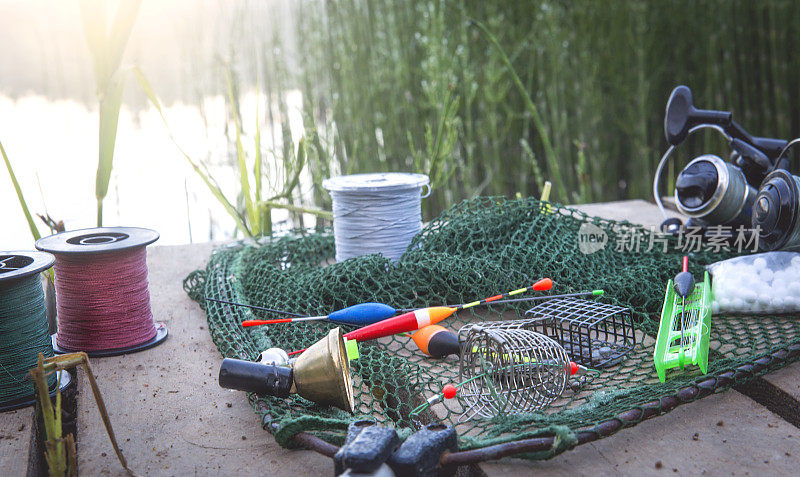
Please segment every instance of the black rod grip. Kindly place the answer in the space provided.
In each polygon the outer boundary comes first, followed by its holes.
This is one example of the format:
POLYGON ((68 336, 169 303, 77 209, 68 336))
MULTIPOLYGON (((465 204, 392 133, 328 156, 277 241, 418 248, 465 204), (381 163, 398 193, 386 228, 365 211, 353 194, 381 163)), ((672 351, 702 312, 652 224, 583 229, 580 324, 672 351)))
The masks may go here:
POLYGON ((293 383, 293 371, 290 367, 270 365, 243 360, 224 358, 219 373, 219 383, 221 387, 231 389, 278 397, 288 397, 293 383))

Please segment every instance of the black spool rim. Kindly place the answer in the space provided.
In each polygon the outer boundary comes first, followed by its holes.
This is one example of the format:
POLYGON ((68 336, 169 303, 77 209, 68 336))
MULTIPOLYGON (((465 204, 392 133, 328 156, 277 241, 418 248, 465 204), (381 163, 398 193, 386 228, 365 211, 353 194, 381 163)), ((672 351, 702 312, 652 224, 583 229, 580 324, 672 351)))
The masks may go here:
POLYGON ((798 201, 800 194, 793 175, 784 169, 776 169, 765 178, 753 205, 753 213, 751 222, 753 227, 760 226, 763 221, 758 221, 756 209, 761 198, 766 197, 773 199, 773 195, 768 195, 767 189, 768 185, 780 192, 781 188, 773 182, 777 179, 785 183, 787 196, 778 195, 778 201, 769 200, 771 206, 777 209, 771 218, 774 223, 767 233, 762 229, 759 240, 759 249, 766 251, 779 250, 787 244, 797 224, 798 201))
POLYGON ((50 253, 39 251, 0 251, 0 284, 17 280, 42 272, 52 267, 55 261, 55 257, 50 253))
MULTIPOLYGON (((35 394, 31 394, 31 395, 11 401, 3 403, 0 403, 0 413, 10 411, 27 407, 35 404, 36 399, 35 394)), ((72 375, 68 371, 64 370, 60 372, 60 379, 49 393, 50 397, 55 397, 57 390, 63 391, 74 382, 72 375)))
POLYGON ((74 230, 60 233, 38 240, 35 245, 37 249, 55 254, 89 254, 117 252, 146 246, 158 240, 160 236, 156 231, 150 229, 134 227, 99 227, 74 230))
POLYGON ((168 330, 165 324, 161 322, 156 322, 156 335, 152 338, 142 343, 127 347, 103 350, 87 351, 76 349, 70 349, 59 346, 56 342, 56 334, 51 335, 53 349, 56 354, 63 354, 84 351, 90 358, 109 357, 140 352, 154 347, 164 342, 168 336, 168 330))

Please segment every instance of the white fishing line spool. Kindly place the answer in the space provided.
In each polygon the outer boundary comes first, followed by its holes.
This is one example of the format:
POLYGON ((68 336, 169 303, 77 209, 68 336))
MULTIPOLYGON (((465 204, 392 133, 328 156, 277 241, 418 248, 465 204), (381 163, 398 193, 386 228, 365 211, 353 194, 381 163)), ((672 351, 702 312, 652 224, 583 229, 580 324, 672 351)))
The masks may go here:
POLYGON ((394 261, 398 260, 403 254, 413 238, 421 229, 421 199, 431 194, 428 175, 408 173, 372 173, 341 176, 324 180, 323 185, 331 194, 333 205, 336 260, 340 262, 356 256, 379 253, 394 261))

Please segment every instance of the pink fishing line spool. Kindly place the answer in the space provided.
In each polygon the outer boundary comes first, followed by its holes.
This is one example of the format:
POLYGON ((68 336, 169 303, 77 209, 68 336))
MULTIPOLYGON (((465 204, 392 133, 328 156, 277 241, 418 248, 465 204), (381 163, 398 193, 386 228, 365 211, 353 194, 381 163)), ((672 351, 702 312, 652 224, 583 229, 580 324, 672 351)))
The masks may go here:
POLYGON ((104 227, 63 232, 36 241, 36 248, 53 254, 56 258, 54 269, 58 320, 58 329, 53 341, 53 347, 56 354, 83 350, 91 357, 113 356, 141 351, 162 343, 169 332, 164 324, 154 322, 149 297, 145 247, 157 240, 160 234, 150 229, 123 227, 104 227))

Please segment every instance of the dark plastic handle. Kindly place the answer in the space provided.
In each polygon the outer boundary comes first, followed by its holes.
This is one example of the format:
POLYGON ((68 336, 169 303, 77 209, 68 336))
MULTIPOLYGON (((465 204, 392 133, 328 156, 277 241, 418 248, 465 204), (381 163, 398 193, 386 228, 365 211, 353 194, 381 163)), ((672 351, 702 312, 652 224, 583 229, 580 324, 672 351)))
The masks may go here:
POLYGON ((718 125, 724 128, 732 122, 732 113, 724 111, 702 110, 694 107, 691 90, 687 86, 681 85, 673 90, 667 102, 665 118, 665 135, 669 144, 676 146, 682 143, 686 138, 690 129, 694 126, 701 124, 711 124, 718 125))
POLYGON ((243 360, 224 358, 219 373, 219 385, 224 388, 280 397, 288 397, 293 383, 293 371, 291 367, 269 365, 243 360))
POLYGON ((757 149, 768 157, 771 166, 782 150, 789 143, 785 140, 752 136, 732 119, 732 113, 727 111, 705 110, 696 108, 693 103, 693 97, 690 89, 686 86, 680 85, 673 90, 667 102, 664 127, 667 141, 670 145, 677 146, 685 140, 691 128, 700 124, 716 125, 722 127, 726 134, 732 138, 737 138, 757 149))
POLYGON ((754 163, 758 168, 762 169, 766 172, 772 165, 768 157, 762 152, 753 146, 738 138, 734 138, 731 143, 731 147, 740 154, 743 160, 748 160, 754 163))

